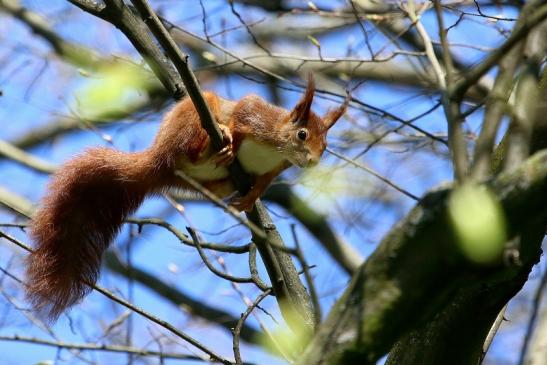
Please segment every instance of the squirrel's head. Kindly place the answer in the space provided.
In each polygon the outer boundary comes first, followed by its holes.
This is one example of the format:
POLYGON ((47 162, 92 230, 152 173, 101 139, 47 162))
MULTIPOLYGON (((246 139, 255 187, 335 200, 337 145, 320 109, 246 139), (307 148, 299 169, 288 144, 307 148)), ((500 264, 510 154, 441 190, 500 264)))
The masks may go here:
POLYGON ((284 141, 283 152, 287 155, 287 159, 293 164, 300 167, 309 167, 317 164, 322 154, 326 147, 326 136, 328 131, 345 112, 349 102, 348 97, 340 107, 330 110, 321 118, 311 110, 311 106, 313 99, 315 88, 314 80, 312 74, 310 73, 307 87, 305 93, 290 113, 283 124, 283 133, 284 141))

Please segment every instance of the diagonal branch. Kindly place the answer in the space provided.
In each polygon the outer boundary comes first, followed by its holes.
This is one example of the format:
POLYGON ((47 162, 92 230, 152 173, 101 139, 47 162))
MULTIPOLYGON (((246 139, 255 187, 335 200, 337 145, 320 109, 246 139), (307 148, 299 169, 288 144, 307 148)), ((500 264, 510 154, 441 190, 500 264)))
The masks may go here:
MULTIPOLYGON (((105 257, 105 263, 109 270, 125 277, 129 277, 171 302, 178 307, 182 307, 192 315, 197 316, 205 320, 219 325, 230 331, 237 325, 239 319, 229 313, 214 307, 207 305, 204 301, 194 299, 187 294, 165 283, 154 275, 134 266, 130 267, 121 262, 112 252, 108 252, 105 257)), ((260 332, 248 325, 242 325, 240 334, 241 338, 250 343, 259 344, 259 336, 260 332)))
MULTIPOLYGON (((414 1, 409 1, 406 10, 409 17, 415 25, 418 32, 422 39, 426 52, 426 54, 435 72, 439 89, 442 94, 442 99, 445 113, 448 125, 448 138, 452 160, 457 181, 463 181, 467 173, 468 163, 467 148, 463 132, 460 108, 460 101, 456 101, 451 99, 448 91, 451 84, 447 84, 448 79, 438 60, 433 48, 431 40, 428 34, 415 12, 414 5, 414 1)), ((444 52, 445 58, 450 57, 448 53, 444 52)), ((453 64, 449 61, 449 68, 453 64)), ((452 75, 450 72, 450 80, 452 80, 452 75)))
MULTIPOLYGON (((142 21, 137 18, 121 0, 105 0, 106 7, 96 15, 118 27, 128 38, 149 64, 154 72, 170 92, 178 99, 182 94, 182 83, 177 80, 184 80, 188 92, 197 109, 204 127, 209 133, 213 144, 218 150, 223 146, 221 134, 201 94, 194 76, 187 63, 187 57, 176 46, 162 24, 159 20, 146 1, 140 0, 133 1, 150 30, 154 33, 179 72, 173 74, 171 65, 162 57, 157 57, 162 54, 151 40, 142 21)), ((264 207, 257 201, 254 211, 249 214, 249 220, 265 230, 268 237, 264 239, 253 234, 253 239, 256 243, 267 268, 282 312, 289 325, 296 329, 305 327, 311 331, 314 323, 311 301, 307 292, 289 255, 269 246, 284 246, 283 242, 264 207), (300 316, 300 323, 294 323, 295 313, 300 316)), ((230 167, 230 173, 240 191, 246 191, 250 186, 244 176, 242 169, 233 163, 230 167)), ((74 3, 80 3, 76 0, 69 0, 74 3)))
MULTIPOLYGON (((113 301, 125 307, 167 330, 176 336, 191 344, 209 356, 213 360, 226 365, 231 365, 232 363, 214 351, 205 346, 195 339, 187 334, 181 331, 169 322, 158 317, 138 307, 98 285, 86 283, 96 291, 113 301)), ((29 253, 33 251, 29 246, 15 238, 0 231, 0 238, 3 238, 16 245, 29 253)))
POLYGON ((161 359, 172 359, 185 360, 204 361, 201 357, 195 355, 172 353, 160 351, 148 350, 134 347, 119 345, 108 345, 93 343, 76 343, 54 340, 50 340, 32 337, 17 335, 11 336, 0 336, 0 341, 23 342, 46 346, 55 347, 58 349, 71 349, 83 351, 93 351, 132 354, 142 357, 157 357, 161 359))
POLYGON ((180 77, 158 47, 149 36, 145 25, 125 5, 122 0, 106 0, 104 5, 97 5, 95 1, 81 0, 68 0, 73 4, 79 7, 87 12, 115 25, 123 32, 137 50, 143 57, 151 68, 154 73, 170 94, 175 96, 176 99, 180 99, 184 94, 184 89, 180 77))
MULTIPOLYGON (((450 317, 443 322, 443 313, 439 314, 443 304, 455 292, 465 298, 465 293, 458 293, 459 289, 471 284, 470 290, 477 290, 489 294, 499 286, 508 288, 513 294, 520 289, 539 252, 541 240, 528 240, 532 231, 547 226, 547 151, 542 151, 528 159, 517 169, 501 174, 487 185, 498 196, 508 223, 509 230, 516 236, 522 235, 526 253, 522 258, 526 264, 521 267, 507 267, 501 262, 489 268, 471 265, 460 252, 453 234, 447 230, 447 200, 451 190, 445 189, 431 192, 410 212, 404 220, 390 231, 376 250, 363 265, 329 315, 297 364, 336 364, 353 363, 372 364, 387 352, 402 334, 421 324, 438 322, 454 333, 455 322, 462 319, 450 317), (508 278, 520 278, 510 285, 506 285, 508 278)), ((504 305, 510 295, 505 291, 498 297, 489 297, 488 313, 474 332, 474 336, 463 339, 461 332, 454 336, 466 345, 459 347, 442 336, 438 340, 447 342, 447 352, 452 347, 451 353, 460 352, 458 363, 471 363, 478 360, 487 333, 500 308, 495 308, 499 301, 504 305)), ((468 308, 477 315, 467 318, 471 326, 478 323, 477 302, 471 301, 468 308)), ((398 351, 399 357, 388 363, 411 364, 403 361, 406 346, 398 351)), ((420 362, 413 363, 436 363, 432 360, 420 362)))
POLYGON ((547 5, 538 6, 544 2, 540 0, 536 0, 527 4, 523 14, 526 9, 532 13, 523 18, 523 22, 513 31, 508 39, 494 51, 483 61, 474 68, 468 71, 461 79, 457 81, 449 92, 453 98, 461 100, 468 89, 473 85, 493 67, 498 63, 501 58, 519 42, 526 37, 529 32, 537 25, 547 18, 547 5))

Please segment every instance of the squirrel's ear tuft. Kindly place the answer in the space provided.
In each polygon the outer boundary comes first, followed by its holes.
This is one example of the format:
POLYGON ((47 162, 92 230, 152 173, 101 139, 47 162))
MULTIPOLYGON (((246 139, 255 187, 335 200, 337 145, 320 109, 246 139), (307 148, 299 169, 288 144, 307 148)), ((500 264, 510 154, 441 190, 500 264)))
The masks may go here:
POLYGON ((290 121, 295 123, 302 124, 306 124, 308 120, 314 95, 315 89, 315 84, 312 72, 310 72, 308 76, 308 82, 307 87, 305 93, 291 112, 290 121))
POLYGON ((348 92, 346 97, 342 105, 337 108, 328 111, 323 118, 323 122, 325 126, 326 130, 332 127, 336 122, 346 111, 348 106, 351 99, 351 96, 349 92, 348 92))

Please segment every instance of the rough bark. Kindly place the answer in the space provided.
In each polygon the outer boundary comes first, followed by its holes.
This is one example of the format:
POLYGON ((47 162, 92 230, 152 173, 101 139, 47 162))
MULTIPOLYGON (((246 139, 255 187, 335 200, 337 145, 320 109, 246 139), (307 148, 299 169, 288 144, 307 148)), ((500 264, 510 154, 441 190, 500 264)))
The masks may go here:
POLYGON ((447 188, 429 193, 399 224, 394 227, 371 256, 362 266, 297 364, 346 364, 351 363, 372 364, 383 355, 406 333, 393 349, 388 363, 435 364, 442 355, 443 363, 466 364, 476 363, 481 352, 484 337, 500 309, 522 286, 532 265, 539 259, 541 242, 537 233, 547 225, 547 151, 542 151, 530 158, 517 169, 500 175, 487 184, 499 199, 508 223, 510 241, 520 240, 520 264, 507 264, 502 261, 488 267, 473 265, 459 252, 447 218, 447 199, 451 190, 447 188))

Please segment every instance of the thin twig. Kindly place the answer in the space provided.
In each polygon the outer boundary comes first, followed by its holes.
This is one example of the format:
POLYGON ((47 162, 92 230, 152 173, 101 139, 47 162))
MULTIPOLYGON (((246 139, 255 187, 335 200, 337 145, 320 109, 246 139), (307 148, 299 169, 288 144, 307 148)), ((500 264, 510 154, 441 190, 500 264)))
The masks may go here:
POLYGON ((270 288, 268 286, 262 287, 262 281, 255 281, 253 276, 247 278, 241 277, 236 277, 232 275, 223 272, 215 268, 213 264, 210 262, 205 253, 204 253, 196 233, 191 227, 186 227, 192 238, 195 246, 202 260, 210 271, 217 276, 229 281, 237 283, 253 283, 263 291, 264 291, 270 288))
MULTIPOLYGON (((192 337, 181 331, 168 322, 157 317, 152 314, 145 311, 141 308, 136 306, 117 296, 106 289, 98 285, 86 282, 85 284, 89 286, 98 292, 115 302, 137 313, 164 328, 207 354, 212 360, 220 362, 224 364, 230 365, 233 363, 226 359, 212 350, 211 350, 192 337)), ((33 252, 33 250, 27 245, 13 237, 1 231, 0 232, 0 237, 4 238, 28 252, 33 252)))
POLYGON ((180 170, 176 170, 174 174, 182 179, 187 183, 194 189, 199 192, 214 204, 223 209, 235 219, 239 222, 247 227, 255 234, 262 238, 266 238, 264 231, 257 226, 252 222, 241 217, 238 211, 234 208, 225 203, 213 193, 202 185, 199 182, 180 170))
POLYGON ((271 293, 271 287, 258 296, 255 300, 246 310, 241 316, 241 317, 233 331, 233 353, 234 351, 235 364, 239 365, 243 364, 241 357, 239 342, 240 335, 242 327, 245 321, 252 312, 260 303, 264 299, 271 293))
POLYGON ((251 30, 250 27, 245 21, 239 12, 235 9, 234 2, 233 0, 228 0, 229 5, 231 9, 231 12, 237 17, 240 22, 245 28, 247 32, 250 36, 255 44, 267 54, 269 55, 271 51, 261 44, 251 30))
POLYGON ((466 91, 473 85, 495 65, 499 62, 499 61, 514 45, 520 41, 538 24, 547 18, 547 5, 536 7, 542 1, 535 1, 537 2, 527 4, 534 10, 530 15, 525 17, 520 27, 517 27, 511 34, 509 38, 485 59, 475 67, 468 71, 460 80, 456 82, 451 90, 448 91, 452 98, 462 99, 466 91))
MULTIPOLYGON (((152 225, 159 226, 164 228, 177 237, 180 241, 182 243, 189 246, 195 247, 193 240, 169 223, 159 218, 128 218, 125 222, 137 225, 141 229, 143 225, 152 225)), ((200 242, 200 248, 235 254, 243 254, 249 252, 250 244, 240 245, 242 246, 236 246, 204 242, 200 242)))
POLYGON ((151 350, 145 350, 141 348, 137 348, 128 346, 116 345, 110 345, 90 343, 71 343, 58 340, 50 340, 33 337, 17 335, 8 336, 0 336, 0 341, 5 341, 24 342, 61 348, 80 350, 86 350, 133 354, 140 356, 153 357, 160 357, 170 359, 193 360, 200 361, 204 361, 203 358, 195 355, 171 353, 151 350))
POLYGON ((444 22, 441 4, 439 0, 434 0, 434 6, 438 24, 439 35, 441 46, 443 50, 443 61, 446 72, 446 84, 448 88, 454 81, 454 67, 452 58, 447 38, 447 32, 444 27, 444 22))
POLYGON ((315 285, 314 281, 311 275, 309 266, 308 266, 301 248, 298 237, 296 233, 296 228, 295 224, 291 224, 291 230, 296 248, 298 258, 301 264, 308 287, 314 308, 315 315, 315 319, 316 331, 321 323, 322 317, 322 313, 318 295, 315 285))
POLYGON ((356 22, 357 22, 360 28, 362 33, 363 33, 364 41, 370 54, 371 59, 374 61, 375 59, 375 54, 373 50, 372 49, 369 39, 368 33, 362 21, 359 16, 357 8, 353 0, 348 0, 352 10, 353 15, 354 14, 356 22))
POLYGON ((405 195, 410 198, 416 201, 420 201, 420 198, 404 189, 395 184, 388 179, 379 174, 370 168, 351 159, 327 147, 326 151, 335 156, 357 167, 366 171, 391 187, 405 195))
POLYGON ((504 316, 506 312, 507 308, 507 303, 498 314, 494 322, 494 323, 490 329, 488 334, 483 345, 483 347, 479 362, 479 364, 481 364, 485 357, 496 334, 504 320, 504 316))
POLYGON ((519 354, 519 358, 518 365, 524 365, 524 362, 534 327, 542 300, 543 295, 547 286, 547 269, 543 274, 540 282, 537 288, 533 299, 531 312, 526 326, 526 330, 522 345, 521 350, 519 354))
MULTIPOLYGON (((435 54, 430 37, 417 16, 414 7, 414 1, 409 1, 405 10, 411 20, 415 25, 418 32, 423 41, 427 56, 433 68, 442 96, 443 104, 448 126, 448 137, 450 150, 455 173, 456 180, 462 182, 467 174, 468 159, 467 149, 461 123, 460 101, 454 100, 450 97, 445 72, 441 67, 435 54)), ((449 53, 445 51, 445 58, 450 57, 449 53)), ((451 68, 452 62, 448 61, 451 68)))

